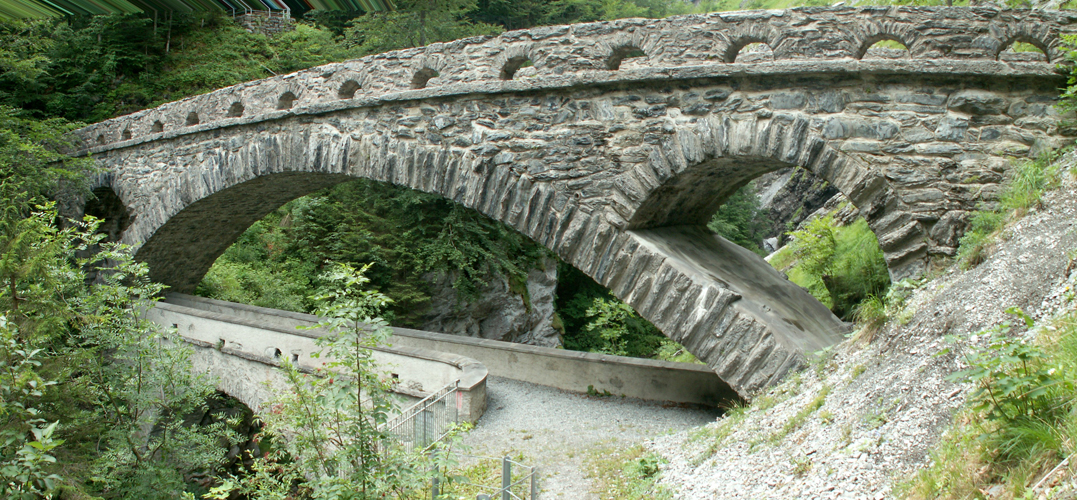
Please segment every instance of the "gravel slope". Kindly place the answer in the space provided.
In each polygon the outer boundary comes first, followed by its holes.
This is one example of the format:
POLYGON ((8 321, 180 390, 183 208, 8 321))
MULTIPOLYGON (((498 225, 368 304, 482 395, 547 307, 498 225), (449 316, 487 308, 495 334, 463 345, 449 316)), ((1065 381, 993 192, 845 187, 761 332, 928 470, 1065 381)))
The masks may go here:
POLYGON ((703 425, 716 419, 718 411, 711 409, 696 409, 662 405, 630 398, 587 396, 538 385, 491 376, 487 380, 488 409, 474 429, 464 437, 463 442, 473 455, 500 456, 522 453, 527 461, 538 466, 543 479, 541 498, 582 500, 598 498, 591 493, 591 482, 582 471, 585 458, 599 450, 611 447, 622 448, 643 442, 647 439, 703 425))

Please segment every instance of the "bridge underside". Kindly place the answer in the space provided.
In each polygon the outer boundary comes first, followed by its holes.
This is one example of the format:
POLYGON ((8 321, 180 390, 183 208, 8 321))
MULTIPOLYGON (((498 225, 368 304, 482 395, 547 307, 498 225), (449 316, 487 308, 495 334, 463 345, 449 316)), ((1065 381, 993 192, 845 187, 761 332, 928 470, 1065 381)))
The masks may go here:
MULTIPOLYGON (((621 70, 622 80, 592 74, 495 85, 487 82, 443 91, 416 90, 363 100, 341 94, 340 101, 220 121, 133 139, 125 128, 124 141, 93 149, 106 171, 98 185, 112 189, 126 209, 121 240, 138 248, 138 258, 150 264, 151 276, 181 292, 191 292, 215 260, 248 226, 289 200, 351 178, 367 178, 441 195, 515 228, 595 279, 710 366, 739 393, 748 397, 805 362, 805 355, 839 341, 848 328, 808 294, 751 253, 707 232, 703 224, 737 188, 763 173, 791 166, 807 169, 845 194, 877 234, 893 279, 920 275, 932 258, 953 255, 971 211, 982 201, 994 201, 1011 159, 1061 141, 1052 106, 1060 80, 1047 63, 1014 67, 995 61, 843 61, 786 61, 663 70, 621 70)), ((301 74, 312 81, 336 81, 335 66, 301 74)), ((298 87, 286 82, 259 90, 266 95, 298 87)), ((226 107, 234 94, 220 94, 214 102, 226 107)))

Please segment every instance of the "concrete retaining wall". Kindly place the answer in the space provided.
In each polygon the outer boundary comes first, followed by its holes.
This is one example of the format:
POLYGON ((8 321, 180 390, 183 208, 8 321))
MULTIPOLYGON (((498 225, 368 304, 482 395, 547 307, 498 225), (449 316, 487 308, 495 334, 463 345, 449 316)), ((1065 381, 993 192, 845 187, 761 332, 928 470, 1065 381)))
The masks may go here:
MULTIPOLYGON (((285 358, 305 370, 316 370, 328 359, 311 358, 310 354, 321 350, 313 341, 325 332, 317 330, 295 330, 295 324, 288 328, 271 314, 259 315, 229 315, 220 313, 228 308, 200 308, 202 299, 191 296, 191 300, 160 303, 146 314, 148 318, 162 325, 176 327, 179 334, 195 346, 194 367, 218 376, 220 389, 242 401, 256 411, 285 386, 275 367, 285 358)), ((399 380, 394 391, 410 397, 421 397, 459 379, 463 397, 460 401, 461 419, 474 423, 484 413, 486 406, 486 369, 479 362, 459 355, 408 346, 374 348, 374 357, 380 367, 399 380)))
MULTIPOLYGON (((587 392, 590 386, 596 391, 649 400, 714 406, 737 397, 735 392, 705 365, 669 362, 572 351, 398 328, 394 328, 394 336, 389 340, 395 350, 409 348, 450 353, 476 360, 492 375, 578 392, 587 392)), ((181 294, 171 293, 159 307, 181 306, 227 317, 234 321, 256 322, 273 331, 296 331, 309 335, 314 332, 294 330, 296 326, 308 325, 318 320, 315 316, 227 302, 181 294)))

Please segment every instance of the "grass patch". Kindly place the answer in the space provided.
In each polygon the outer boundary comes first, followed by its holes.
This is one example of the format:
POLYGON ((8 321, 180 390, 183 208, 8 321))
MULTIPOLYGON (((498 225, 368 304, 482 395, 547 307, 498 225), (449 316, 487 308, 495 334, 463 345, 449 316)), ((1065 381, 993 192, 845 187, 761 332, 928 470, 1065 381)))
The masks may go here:
POLYGON ((737 405, 728 409, 722 419, 713 426, 709 427, 704 427, 690 436, 690 440, 695 441, 703 439, 707 440, 709 443, 705 451, 698 456, 694 460, 697 464, 717 453, 724 445, 726 440, 734 431, 738 429, 746 417, 748 412, 748 406, 737 405))
MULTIPOLYGON (((1051 472, 1072 479, 1073 467, 1054 469, 1077 451, 1077 309, 1071 308, 1068 313, 1053 321, 1035 328, 1035 340, 1010 335, 1008 324, 981 334, 988 336, 988 347, 971 349, 965 358, 971 369, 956 374, 957 378, 974 385, 968 407, 958 415, 953 426, 932 454, 934 464, 897 488, 897 493, 908 498, 983 498, 984 492, 993 491, 1000 498, 1025 498, 1033 493, 1029 489, 1051 472)), ((1046 489, 1035 492, 1035 498, 1054 498, 1050 490, 1065 485, 1068 481, 1057 477, 1051 481, 1043 481, 1046 489)), ((1032 320, 1019 311, 1013 310, 1028 325, 1032 320)))
POLYGON ((664 500, 673 498, 673 493, 667 486, 657 484, 660 474, 661 457, 656 454, 647 452, 642 446, 638 445, 625 449, 608 449, 600 450, 592 455, 585 465, 589 477, 594 480, 594 492, 602 498, 612 498, 630 500, 664 500))
POLYGON ((826 398, 830 391, 830 386, 824 385, 816 396, 803 408, 788 421, 783 425, 782 429, 770 436, 769 441, 773 444, 778 443, 788 435, 801 427, 811 415, 821 408, 825 403, 826 398))
MULTIPOLYGON (((480 458, 466 465, 458 465, 450 468, 445 475, 445 479, 441 485, 439 500, 472 500, 479 494, 487 494, 493 496, 493 491, 501 486, 502 460, 480 458)), ((527 498, 530 494, 530 484, 526 481, 522 481, 511 488, 512 493, 521 498, 527 498)), ((535 463, 520 453, 510 453, 506 455, 514 462, 526 464, 535 463)), ((514 466, 512 472, 514 483, 530 471, 526 468, 514 466)))
POLYGON ((960 240, 957 257, 960 267, 967 270, 982 263, 990 254, 1004 228, 1022 217, 1031 209, 1041 206, 1043 194, 1049 189, 1057 187, 1061 180, 1061 171, 1056 161, 1065 151, 1046 152, 1035 160, 1018 162, 1011 171, 1011 177, 1000 195, 998 205, 995 209, 982 208, 973 214, 966 232, 960 240))

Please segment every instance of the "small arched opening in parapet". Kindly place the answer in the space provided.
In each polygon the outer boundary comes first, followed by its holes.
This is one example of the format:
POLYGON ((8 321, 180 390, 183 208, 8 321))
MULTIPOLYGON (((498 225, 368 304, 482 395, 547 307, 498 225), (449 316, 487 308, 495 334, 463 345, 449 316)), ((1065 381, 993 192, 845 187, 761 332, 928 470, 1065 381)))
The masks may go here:
POLYGON ((648 57, 646 53, 634 45, 624 45, 614 49, 606 61, 606 68, 609 70, 616 70, 620 69, 621 65, 625 60, 635 58, 643 58, 648 57))
POLYGON ((245 109, 244 105, 241 102, 237 101, 231 104, 226 113, 226 117, 230 118, 234 118, 243 116, 245 109))
POLYGON ((411 82, 411 87, 414 89, 420 89, 425 88, 431 79, 440 76, 436 70, 428 67, 424 67, 415 73, 411 82))
POLYGON ((278 348, 268 347, 265 352, 266 357, 275 360, 280 360, 282 356, 282 351, 278 348))
POLYGON ((773 50, 766 39, 755 37, 746 37, 730 45, 726 52, 723 56, 723 60, 728 63, 750 63, 772 61, 774 60, 773 50))
POLYGON ((186 116, 185 126, 192 126, 200 124, 199 116, 197 113, 192 111, 186 116))
POLYGON ((354 80, 347 80, 342 84, 338 90, 338 99, 352 99, 357 91, 361 88, 360 84, 354 80))
POLYGON ((857 59, 896 59, 909 57, 909 51, 906 43, 896 36, 889 34, 880 34, 866 40, 860 47, 857 55, 857 59))
POLYGON ((121 140, 126 141, 131 139, 132 138, 132 134, 129 127, 125 127, 121 134, 121 140))
POLYGON ((105 136, 103 134, 99 134, 97 138, 97 144, 100 145, 105 145, 107 141, 106 140, 105 136))
POLYGON ((119 241, 122 234, 130 225, 133 219, 127 207, 111 187, 106 186, 93 189, 90 197, 87 201, 84 210, 85 215, 92 216, 103 221, 98 228, 98 232, 106 235, 106 241, 113 242, 119 241))
POLYGON ((1046 46, 1040 41, 1030 37, 1022 37, 1014 38, 1005 43, 1001 44, 1001 48, 996 57, 997 60, 1005 62, 1050 62, 1050 60, 1046 46))
POLYGON ((278 110, 286 110, 292 108, 295 100, 297 99, 296 95, 293 92, 289 91, 283 94, 279 97, 278 102, 276 108, 278 110))
MULTIPOLYGON (((519 56, 508 59, 502 68, 500 74, 500 80, 513 80, 521 69, 533 67, 533 63, 527 56, 519 56)), ((519 76, 532 76, 522 74, 519 76)))
POLYGON ((151 128, 151 132, 154 133, 159 133, 164 131, 164 125, 160 120, 156 120, 152 125, 151 128))

